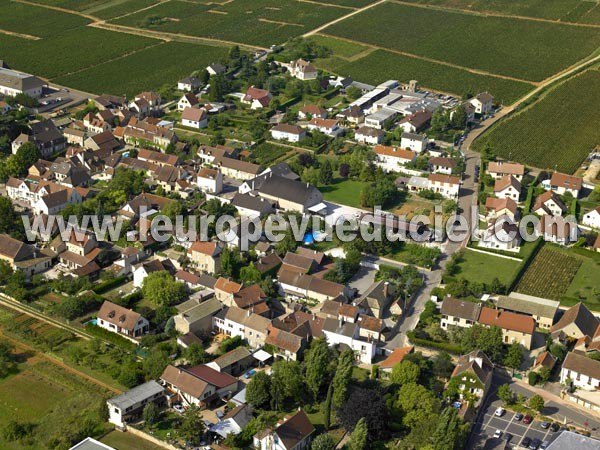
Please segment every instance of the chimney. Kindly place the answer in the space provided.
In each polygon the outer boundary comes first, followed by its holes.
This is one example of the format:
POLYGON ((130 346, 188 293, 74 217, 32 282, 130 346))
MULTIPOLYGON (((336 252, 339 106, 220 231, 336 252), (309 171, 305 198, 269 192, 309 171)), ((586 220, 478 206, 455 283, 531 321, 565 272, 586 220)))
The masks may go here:
POLYGON ((250 309, 248 309, 247 311, 247 315, 249 318, 252 313, 252 310, 250 309))
POLYGON ((307 182, 306 184, 307 190, 309 187, 309 182, 307 182))
POLYGON ((383 291, 384 297, 388 297, 389 286, 389 282, 385 281, 387 282, 384 282, 384 286, 383 291))

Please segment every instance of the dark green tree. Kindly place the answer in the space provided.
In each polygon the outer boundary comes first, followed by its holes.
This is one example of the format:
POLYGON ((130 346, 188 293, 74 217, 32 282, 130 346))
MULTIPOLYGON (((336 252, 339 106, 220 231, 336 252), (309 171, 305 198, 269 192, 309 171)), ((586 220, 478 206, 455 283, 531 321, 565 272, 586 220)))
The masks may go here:
POLYGON ((246 388, 246 398, 249 403, 256 408, 261 409, 268 407, 271 400, 271 378, 263 371, 258 371, 251 379, 246 388))

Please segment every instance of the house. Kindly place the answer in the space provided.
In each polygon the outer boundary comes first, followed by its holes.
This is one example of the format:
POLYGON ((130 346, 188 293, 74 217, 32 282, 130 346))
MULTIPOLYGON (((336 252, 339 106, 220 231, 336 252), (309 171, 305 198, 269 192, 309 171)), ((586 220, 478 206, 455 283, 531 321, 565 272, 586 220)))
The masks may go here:
POLYGON ((134 287, 141 288, 143 284, 144 279, 151 273, 161 271, 166 271, 170 273, 175 273, 174 267, 170 260, 166 259, 162 260, 155 259, 150 261, 142 263, 134 267, 133 274, 133 283, 134 287))
POLYGON ((556 438, 550 444, 547 448, 547 450, 562 450, 567 449, 590 450, 596 450, 600 442, 595 438, 585 436, 577 432, 565 430, 560 432, 556 438))
POLYGON ((182 125, 188 127, 198 129, 206 128, 207 124, 207 114, 205 108, 199 108, 187 107, 182 111, 181 121, 182 125))
POLYGON ((258 314, 264 315, 270 311, 266 303, 267 297, 257 282, 244 287, 237 292, 233 294, 233 303, 238 307, 242 309, 249 309, 258 314))
POLYGON ((376 145, 373 150, 377 156, 376 164, 386 172, 390 172, 401 171, 403 165, 414 162, 416 159, 417 154, 413 151, 400 148, 381 145, 376 145))
POLYGON ((308 80, 313 80, 318 78, 318 72, 316 68, 309 62, 302 59, 298 59, 298 60, 290 62, 289 67, 290 74, 294 77, 303 81, 308 80))
POLYGON ((600 229, 600 206, 599 206, 584 215, 582 223, 587 226, 596 229, 600 229))
POLYGON ((197 185, 201 191, 213 194, 219 194, 223 189, 223 175, 220 171, 215 169, 211 169, 207 167, 203 167, 198 173, 196 180, 197 185))
POLYGON ((418 111, 405 117, 399 121, 399 126, 404 132, 409 133, 418 133, 422 131, 428 127, 431 121, 432 116, 432 112, 427 109, 423 109, 425 110, 418 111))
POLYGON ((384 129, 388 128, 388 125, 392 123, 398 115, 398 111, 391 109, 387 107, 384 107, 366 116, 364 120, 364 125, 378 129, 384 129))
POLYGON ((88 136, 86 131, 70 127, 68 127, 63 130, 63 134, 68 144, 72 145, 76 145, 82 147, 84 146, 84 143, 88 136))
POLYGON ((536 324, 535 320, 529 315, 515 313, 507 311, 502 311, 486 307, 482 307, 478 322, 483 325, 492 326, 496 326, 502 329, 503 344, 507 344, 518 343, 526 349, 531 350, 532 337, 535 330, 536 324))
POLYGON ((555 366, 557 361, 555 357, 548 351, 543 351, 545 352, 540 353, 535 360, 533 367, 531 370, 535 372, 539 372, 542 368, 546 368, 551 372, 555 366))
MULTIPOLYGON (((168 146, 177 142, 177 136, 173 130, 148 121, 143 121, 133 116, 129 121, 126 127, 119 133, 127 145, 137 146, 153 148, 157 148, 164 151, 168 146)), ((114 135, 117 135, 116 130, 114 135)))
POLYGON ((262 347, 265 342, 271 322, 270 320, 251 311, 250 309, 244 310, 235 306, 233 306, 216 315, 213 320, 213 325, 215 329, 224 334, 231 337, 239 336, 248 342, 248 345, 252 348, 262 347))
POLYGON ((278 209, 285 211, 298 211, 304 213, 321 207, 323 200, 323 195, 317 188, 307 183, 292 179, 269 172, 246 181, 238 189, 240 193, 244 194, 254 191, 259 196, 271 201, 277 205, 278 209))
POLYGON ((572 340, 576 340, 583 337, 596 338, 600 324, 600 319, 593 315, 590 311, 584 304, 580 302, 568 309, 556 323, 550 329, 552 337, 563 336, 572 340))
POLYGON ((109 301, 104 301, 97 315, 97 326, 131 339, 135 339, 140 338, 149 332, 149 321, 136 312, 123 307, 109 301))
POLYGON ((241 101, 241 103, 249 105, 251 109, 260 109, 268 106, 272 98, 271 93, 267 90, 261 89, 251 86, 246 92, 241 101))
POLYGON ((21 133, 11 144, 12 153, 16 154, 21 145, 26 142, 31 142, 40 150, 41 157, 47 159, 55 153, 65 149, 67 141, 63 134, 54 124, 50 119, 40 121, 30 124, 30 134, 21 133))
POLYGON ((44 81, 37 77, 21 72, 2 67, 0 67, 0 94, 13 97, 19 94, 24 94, 33 98, 39 98, 43 92, 43 88, 48 85, 44 81))
POLYGON ((320 302, 333 299, 339 296, 349 298, 349 288, 341 284, 330 281, 288 268, 284 263, 278 273, 278 278, 281 294, 291 299, 312 299, 320 302))
POLYGON ((355 124, 359 124, 364 122, 365 118, 364 114, 362 110, 359 106, 355 105, 351 105, 339 113, 335 116, 349 123, 355 124))
MULTIPOLYGON (((302 358, 304 351, 308 346, 309 336, 299 333, 277 328, 271 325, 267 336, 265 340, 265 344, 272 348, 276 357, 287 360, 300 361, 302 358)), ((302 326, 300 331, 306 331, 302 326)))
POLYGON ((0 260, 7 262, 13 270, 23 272, 28 279, 35 274, 43 272, 51 268, 53 264, 51 254, 46 251, 40 251, 35 246, 25 243, 13 238, 7 234, 0 234, 0 260))
POLYGON ((365 364, 371 364, 377 352, 377 343, 371 339, 360 336, 360 325, 356 322, 345 321, 341 318, 329 318, 324 319, 322 331, 326 338, 329 345, 344 348, 349 348, 353 350, 358 361, 365 364))
POLYGON ((591 391, 600 389, 600 362, 585 355, 573 351, 568 353, 561 368, 560 377, 560 382, 582 390, 591 391))
POLYGON ((440 193, 444 198, 454 199, 458 197, 460 188, 460 178, 455 176, 434 173, 429 175, 427 179, 428 184, 428 188, 435 193, 440 193))
POLYGON ((479 318, 481 311, 481 304, 465 300, 461 300, 450 297, 445 297, 441 306, 441 316, 440 327, 445 330, 448 330, 450 326, 454 326, 458 327, 467 328, 471 327, 479 318))
POLYGON ((579 229, 575 220, 572 216, 564 219, 559 216, 552 216, 545 214, 541 216, 535 230, 535 235, 539 237, 541 236, 546 241, 561 245, 568 245, 571 243, 576 242, 579 237, 579 229))
POLYGON ((312 131, 317 130, 325 134, 330 137, 336 137, 343 132, 343 129, 339 127, 338 121, 334 119, 322 119, 317 117, 313 117, 308 123, 307 128, 312 131))
POLYGON ((0 115, 2 115, 6 114, 12 109, 11 107, 8 103, 4 101, 0 101, 0 115))
POLYGON ((149 112, 155 112, 160 110, 161 97, 158 93, 151 91, 146 91, 138 94, 134 96, 134 101, 139 101, 143 100, 147 103, 149 108, 149 112))
POLYGON ((231 280, 223 277, 219 277, 213 288, 215 292, 216 298, 228 306, 234 305, 234 295, 238 293, 242 289, 242 285, 231 280))
POLYGON ((215 298, 210 298, 205 300, 196 298, 192 298, 174 307, 179 311, 174 317, 174 323, 176 331, 183 334, 192 333, 196 336, 204 338, 208 337, 212 329, 213 317, 224 308, 223 304, 215 298))
POLYGON ((459 358, 456 366, 451 376, 449 384, 454 384, 457 389, 459 398, 473 402, 476 407, 482 403, 491 385, 494 368, 493 364, 484 352, 476 350, 459 358))
POLYGON ((180 99, 177 104, 177 110, 179 111, 183 111, 187 108, 193 108, 198 106, 199 105, 199 101, 196 95, 192 93, 185 93, 180 99))
POLYGON ((401 135, 401 148, 409 149, 418 153, 424 151, 427 147, 427 138, 425 135, 410 133, 403 132, 401 135))
POLYGON ((224 175, 236 179, 247 180, 256 176, 263 171, 262 167, 256 164, 227 157, 218 157, 213 161, 213 165, 217 166, 224 175))
POLYGON ((269 427, 253 436, 253 447, 258 450, 308 450, 312 441, 315 429, 305 412, 300 410, 293 415, 288 415, 281 420, 273 427, 269 427))
MULTIPOLYGON (((241 433, 248 424, 253 419, 253 408, 247 404, 240 404, 229 410, 216 424, 210 425, 208 429, 211 433, 218 434, 220 437, 225 438, 231 434, 237 435, 241 433)), ((213 448, 218 449, 218 447, 225 448, 220 446, 213 446, 213 448)))
POLYGON ((429 159, 429 165, 431 173, 439 173, 447 175, 451 175, 453 171, 457 166, 457 163, 455 159, 447 157, 433 157, 429 159))
POLYGON ((225 73, 225 72, 227 68, 223 65, 219 63, 213 63, 209 65, 204 69, 209 73, 210 76, 214 76, 219 75, 225 73))
POLYGON ((384 139, 385 135, 385 131, 371 127, 363 126, 354 131, 354 139, 358 142, 372 145, 376 145, 381 143, 384 139))
POLYGON ((555 216, 561 216, 567 212, 567 208, 560 198, 555 192, 551 191, 547 191, 537 197, 532 211, 536 214, 540 216, 546 215, 555 216))
POLYGON ((552 326, 556 317, 560 301, 556 301, 528 295, 515 292, 511 292, 509 296, 498 296, 497 309, 503 311, 507 311, 531 316, 535 320, 538 327, 549 330, 552 326))
POLYGON ((197 77, 193 76, 189 76, 179 81, 178 80, 177 89, 181 91, 195 92, 199 89, 201 85, 201 81, 197 77))
POLYGON ((222 251, 222 247, 215 241, 194 241, 188 250, 187 253, 191 261, 198 270, 210 273, 216 273, 220 271, 220 255, 222 251))
POLYGON ((507 198, 487 197, 485 205, 486 210, 488 219, 493 220, 504 216, 508 218, 514 222, 517 217, 518 207, 516 202, 512 198, 507 198))
POLYGON ((168 166, 172 167, 176 166, 180 164, 179 158, 175 155, 168 154, 160 152, 147 149, 140 149, 138 152, 137 159, 144 161, 150 162, 160 167, 168 166))
POLYGON ((487 92, 477 94, 475 97, 468 100, 475 109, 476 114, 484 115, 488 114, 493 111, 493 96, 487 92))
POLYGON ((88 437, 83 440, 69 449, 70 450, 116 450, 116 449, 105 444, 97 440, 90 437, 88 437))
POLYGON ((505 175, 495 181, 494 190, 494 195, 498 198, 510 198, 516 202, 518 202, 520 197, 521 189, 521 184, 516 178, 511 175, 505 175))
POLYGON ((62 188, 62 189, 49 193, 43 196, 32 205, 33 212, 37 215, 43 214, 50 215, 55 215, 68 205, 73 204, 78 204, 82 202, 89 192, 87 189, 81 188, 62 188))
POLYGON ((541 185, 547 190, 551 190, 560 195, 565 195, 568 191, 574 198, 578 198, 582 187, 582 178, 558 172, 554 172, 549 180, 544 180, 541 185))
POLYGON ((168 198, 148 193, 142 192, 117 211, 118 214, 129 220, 136 220, 140 218, 144 218, 160 212, 166 205, 172 201, 168 198))
POLYGON ((229 374, 233 376, 239 376, 255 365, 256 361, 251 352, 246 347, 240 346, 218 357, 206 365, 220 372, 229 374))
POLYGON ((370 285, 364 293, 354 304, 365 314, 371 315, 376 318, 382 319, 385 313, 391 304, 396 298, 396 293, 393 285, 386 281, 380 280, 370 285))
POLYGON ((108 421, 120 428, 125 427, 128 422, 135 422, 141 418, 144 407, 150 403, 155 403, 159 408, 165 404, 165 391, 163 386, 152 379, 127 391, 115 397, 108 399, 107 402, 109 417, 108 421))
POLYGON ((299 119, 308 119, 317 118, 326 119, 328 115, 327 110, 320 106, 313 104, 309 104, 304 106, 299 110, 298 115, 299 119))
POLYGON ((188 405, 195 405, 201 408, 205 407, 212 402, 220 398, 226 398, 237 392, 238 380, 230 375, 225 373, 221 373, 205 365, 200 365, 186 369, 179 367, 168 365, 161 376, 160 380, 167 390, 177 394, 181 401, 188 405))
POLYGON ((501 218, 490 221, 478 245, 479 247, 497 250, 518 252, 520 249, 519 245, 521 241, 518 224, 514 222, 508 217, 501 217, 501 218))
POLYGON ((263 217, 274 212, 275 210, 274 203, 264 198, 250 195, 251 194, 244 194, 236 193, 231 201, 231 205, 235 206, 240 216, 247 218, 256 218, 263 217))
POLYGON ((107 131, 96 134, 85 139, 84 144, 84 148, 89 149, 95 151, 101 151, 110 154, 121 147, 121 144, 117 140, 114 135, 109 129, 107 131))
POLYGON ((298 126, 284 123, 281 123, 271 128, 270 133, 273 139, 280 140, 286 140, 290 142, 298 142, 306 137, 306 133, 304 129, 298 126))
POLYGON ((514 163, 500 162, 489 162, 487 169, 488 174, 495 180, 504 177, 508 175, 512 176, 521 182, 523 178, 525 171, 525 166, 521 164, 514 163))
POLYGON ((401 347, 395 348, 392 352, 386 359, 379 363, 379 370, 387 373, 391 373, 393 367, 402 362, 406 356, 414 352, 414 346, 409 346, 407 347, 401 347))

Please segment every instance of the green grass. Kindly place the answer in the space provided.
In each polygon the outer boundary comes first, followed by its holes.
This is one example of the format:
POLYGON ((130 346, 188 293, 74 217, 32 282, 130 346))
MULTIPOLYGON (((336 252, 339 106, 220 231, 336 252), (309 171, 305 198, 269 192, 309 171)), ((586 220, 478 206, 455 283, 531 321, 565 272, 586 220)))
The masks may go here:
POLYGON ((515 277, 517 276, 520 263, 516 261, 489 254, 485 254, 466 249, 462 259, 458 264, 458 270, 455 276, 457 278, 463 278, 472 282, 479 282, 487 284, 491 284, 496 277, 504 286, 510 286, 515 277))
POLYGON ((532 84, 473 73, 464 70, 433 62, 426 61, 381 50, 377 50, 361 58, 351 62, 341 58, 331 58, 316 61, 317 66, 343 76, 348 76, 354 79, 373 84, 377 84, 390 79, 396 79, 403 82, 407 82, 412 79, 418 80, 421 86, 435 90, 459 95, 487 91, 491 93, 499 103, 510 104, 534 88, 532 84))
POLYGON ((328 36, 316 35, 309 38, 319 44, 326 46, 332 51, 334 55, 344 58, 350 58, 369 49, 369 47, 365 45, 361 45, 332 37, 328 36))
POLYGON ((166 84, 173 84, 179 79, 225 56, 229 49, 222 47, 206 46, 174 42, 167 42, 149 49, 140 51, 125 58, 99 64, 95 67, 68 76, 60 77, 54 80, 58 83, 94 93, 109 93, 119 95, 126 94, 130 96, 147 89, 155 89, 166 84))
POLYGON ((561 303, 568 306, 576 303, 582 301, 591 309, 595 311, 600 311, 600 261, 596 258, 591 257, 584 260, 575 275, 564 295, 561 299, 561 303))
POLYGON ((116 20, 120 24, 137 27, 144 27, 157 30, 225 40, 266 47, 275 44, 281 44, 293 37, 301 35, 313 29, 348 13, 349 9, 287 0, 255 0, 251 2, 237 1, 221 5, 173 0, 159 5, 151 9, 116 20), (147 21, 148 16, 161 19, 152 24, 147 21))
POLYGON ((325 33, 452 63, 471 68, 533 81, 539 81, 571 65, 594 52, 600 45, 600 29, 577 27, 566 25, 488 16, 488 17, 408 6, 392 3, 384 3, 328 27, 325 33))
POLYGON ((511 157, 515 161, 544 169, 552 169, 556 166, 557 170, 569 173, 573 173, 600 140, 600 128, 596 120, 581 120, 596 116, 600 106, 600 70, 595 69, 584 72, 552 89, 529 107, 500 122, 487 133, 475 142, 474 149, 478 150, 489 143, 496 155, 505 158, 511 157))
POLYGON ((361 181, 336 179, 332 185, 324 186, 319 186, 319 189, 323 194, 324 199, 331 202, 358 208, 360 208, 360 194, 362 190, 369 183, 361 181))
POLYGON ((144 440, 126 432, 113 431, 100 439, 100 441, 119 450, 160 450, 162 447, 157 446, 148 441, 144 440))

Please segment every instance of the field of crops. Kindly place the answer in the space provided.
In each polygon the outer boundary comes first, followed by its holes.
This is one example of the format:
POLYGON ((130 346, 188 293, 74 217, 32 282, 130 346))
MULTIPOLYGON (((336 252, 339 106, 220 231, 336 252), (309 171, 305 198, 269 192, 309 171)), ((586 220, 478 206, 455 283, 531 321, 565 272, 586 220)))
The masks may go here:
POLYGON ((556 249, 546 245, 540 250, 527 270, 519 281, 515 291, 525 294, 558 300, 564 295, 580 267, 582 263, 582 258, 570 255, 560 249, 556 249))
POLYGON ((323 61, 317 60, 316 65, 340 75, 345 76, 368 83, 375 84, 391 79, 395 79, 405 82, 414 79, 418 80, 420 85, 431 89, 460 95, 485 91, 492 93, 497 101, 504 104, 509 104, 533 89, 531 84, 478 74, 436 63, 421 60, 392 53, 382 50, 377 50, 364 57, 351 62, 341 58, 329 58, 323 61))
POLYGON ((535 103, 521 112, 499 123, 475 143, 476 150, 487 144, 491 145, 496 155, 506 158, 510 156, 513 160, 536 167, 546 169, 553 169, 555 165, 559 171, 573 173, 590 152, 600 141, 600 128, 597 121, 591 118, 597 117, 600 107, 600 70, 589 70, 556 87, 535 103))
POLYGON ((102 19, 108 19, 134 12, 140 9, 150 6, 159 2, 159 0, 68 0, 34 0, 36 3, 63 8, 87 14, 102 19))
POLYGON ((166 84, 173 85, 177 80, 226 56, 229 48, 198 45, 174 42, 160 44, 151 48, 137 52, 124 58, 100 64, 94 67, 74 74, 56 78, 57 83, 94 93, 109 93, 119 95, 131 95, 147 89, 156 89, 166 84))
POLYGON ((305 33, 321 25, 349 13, 348 9, 335 6, 327 6, 290 0, 253 0, 250 4, 243 0, 237 0, 221 5, 173 0, 147 10, 118 19, 114 23, 136 27, 150 28, 156 30, 231 41, 266 47, 275 44, 280 44, 291 38, 305 33))
POLYGON ((357 8, 363 7, 371 3, 375 3, 375 0, 320 0, 320 3, 324 3, 336 5, 352 7, 357 8))
POLYGON ((508 2, 504 0, 404 0, 411 3, 430 5, 484 12, 489 12, 555 20, 559 20, 563 22, 594 23, 600 24, 600 16, 595 15, 598 11, 598 5, 596 1, 576 0, 512 0, 508 2))
POLYGON ((329 34, 459 65, 465 67, 532 81, 539 81, 566 68, 594 52, 600 45, 600 28, 576 27, 568 25, 450 12, 391 3, 384 3, 328 27, 324 32, 329 34))

